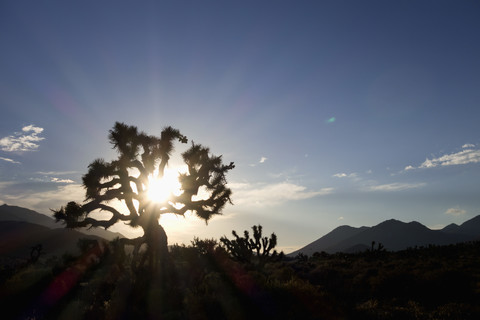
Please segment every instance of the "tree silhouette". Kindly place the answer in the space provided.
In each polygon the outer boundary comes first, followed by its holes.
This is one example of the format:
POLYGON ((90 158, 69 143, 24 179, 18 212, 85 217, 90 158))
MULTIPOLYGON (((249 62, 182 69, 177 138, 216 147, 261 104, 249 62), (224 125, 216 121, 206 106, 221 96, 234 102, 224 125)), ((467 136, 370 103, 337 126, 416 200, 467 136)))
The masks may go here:
POLYGON ((134 246, 134 257, 139 255, 139 248, 146 243, 146 251, 138 260, 138 265, 143 266, 147 262, 153 270, 162 262, 168 253, 167 246, 167 236, 159 221, 161 214, 170 213, 183 216, 188 210, 207 222, 213 215, 220 214, 226 203, 230 201, 231 191, 226 185, 226 173, 234 168, 234 164, 224 165, 221 156, 211 155, 208 148, 194 143, 181 155, 188 169, 186 173, 178 174, 182 192, 178 195, 171 194, 169 198, 161 202, 152 201, 148 196, 149 184, 152 179, 159 179, 163 177, 176 141, 187 143, 188 139, 177 130, 170 127, 164 128, 159 138, 138 131, 137 127, 117 122, 109 132, 109 140, 118 154, 118 159, 108 162, 102 159, 96 159, 88 167, 88 171, 83 177, 83 185, 86 190, 86 197, 83 203, 71 202, 57 210, 53 210, 56 221, 63 221, 67 228, 94 227, 102 227, 106 229, 119 222, 126 222, 132 227, 141 227, 144 232, 143 236, 133 239, 120 239, 122 245, 129 244, 134 246), (111 215, 110 219, 104 220, 94 218, 90 214, 99 211, 106 211, 111 215), (111 204, 111 200, 119 200, 129 212, 123 214, 111 204))
POLYGON ((271 251, 277 244, 277 237, 275 233, 271 234, 270 238, 266 237, 262 237, 262 225, 252 226, 253 234, 253 238, 250 238, 250 234, 246 229, 244 232, 244 236, 240 237, 234 229, 231 234, 236 238, 232 240, 225 237, 220 238, 221 243, 226 247, 226 249, 235 260, 246 263, 251 263, 255 256, 259 265, 262 265, 269 260, 272 260, 280 256, 275 249, 272 253, 271 251))

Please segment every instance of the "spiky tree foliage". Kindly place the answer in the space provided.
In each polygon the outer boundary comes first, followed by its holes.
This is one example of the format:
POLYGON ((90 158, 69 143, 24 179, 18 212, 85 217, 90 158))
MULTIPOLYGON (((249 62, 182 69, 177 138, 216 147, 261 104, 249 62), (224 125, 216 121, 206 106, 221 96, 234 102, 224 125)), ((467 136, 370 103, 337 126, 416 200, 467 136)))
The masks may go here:
POLYGON ((275 233, 271 234, 270 238, 266 237, 262 237, 262 225, 252 226, 253 232, 253 238, 250 238, 250 234, 246 229, 244 232, 244 236, 240 237, 234 229, 232 233, 235 238, 231 240, 225 237, 220 238, 221 243, 226 247, 226 249, 235 260, 242 262, 250 263, 254 260, 257 260, 260 265, 271 259, 279 256, 276 250, 272 251, 277 244, 277 237, 275 233))
POLYGON ((207 148, 194 143, 181 155, 189 170, 179 175, 181 190, 180 195, 172 195, 162 203, 152 201, 148 195, 149 182, 155 178, 159 179, 163 177, 176 141, 187 143, 188 139, 177 130, 170 127, 164 128, 159 137, 151 136, 139 131, 136 127, 117 122, 109 132, 109 140, 118 154, 118 159, 108 162, 102 159, 96 159, 88 167, 88 171, 83 177, 83 185, 86 191, 86 197, 83 203, 71 202, 58 210, 54 210, 54 216, 57 222, 62 220, 67 228, 100 227, 107 229, 118 222, 124 222, 133 227, 142 227, 144 235, 135 239, 121 239, 123 244, 131 244, 135 246, 134 254, 138 254, 138 250, 143 243, 147 245, 146 253, 140 260, 141 266, 147 260, 152 268, 167 254, 167 236, 159 221, 160 215, 168 213, 184 216, 188 210, 207 221, 216 214, 221 214, 224 207, 230 200, 231 191, 226 185, 226 173, 234 168, 234 164, 224 165, 221 156, 212 156, 207 148), (92 212, 103 211, 110 213, 110 218, 103 220, 92 217, 92 212), (119 211, 112 204, 111 200, 118 200, 125 206, 126 212, 119 211), (200 191, 209 195, 200 199, 199 195, 200 191))

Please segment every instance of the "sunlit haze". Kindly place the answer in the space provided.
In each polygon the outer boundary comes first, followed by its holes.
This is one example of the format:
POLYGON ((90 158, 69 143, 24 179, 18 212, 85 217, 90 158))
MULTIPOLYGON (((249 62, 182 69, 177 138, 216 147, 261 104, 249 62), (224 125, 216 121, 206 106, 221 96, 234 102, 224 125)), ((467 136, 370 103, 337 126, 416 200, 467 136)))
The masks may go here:
POLYGON ((176 170, 166 169, 163 177, 158 177, 158 173, 153 175, 149 177, 149 183, 147 189, 148 196, 152 202, 162 203, 169 200, 172 195, 178 196, 182 192, 180 183, 178 179, 179 171, 176 170))

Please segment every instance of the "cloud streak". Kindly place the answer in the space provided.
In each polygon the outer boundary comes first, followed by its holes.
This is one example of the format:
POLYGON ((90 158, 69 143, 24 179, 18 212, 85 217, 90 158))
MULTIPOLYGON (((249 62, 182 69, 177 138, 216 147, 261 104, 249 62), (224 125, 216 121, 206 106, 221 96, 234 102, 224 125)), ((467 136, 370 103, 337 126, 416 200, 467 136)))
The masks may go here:
POLYGON ((370 186, 366 188, 366 191, 381 192, 388 192, 401 191, 405 190, 418 188, 422 187, 426 185, 425 183, 389 183, 391 184, 386 184, 380 185, 370 186))
POLYGON ((14 160, 9 158, 0 157, 0 161, 1 160, 15 164, 20 164, 20 162, 14 160))
POLYGON ((32 177, 28 179, 33 182, 48 183, 64 184, 68 184, 75 183, 75 181, 71 179, 62 179, 57 177, 53 177, 46 176, 42 177, 32 177))
POLYGON ((446 166, 461 165, 480 162, 480 149, 474 149, 475 146, 471 144, 466 144, 461 147, 465 150, 454 153, 447 154, 436 158, 429 159, 427 158, 419 167, 414 167, 410 165, 405 167, 405 171, 416 169, 432 168, 440 166, 446 166))
POLYGON ((357 176, 357 174, 355 173, 349 173, 351 174, 343 173, 336 173, 338 174, 334 174, 333 177, 342 178, 356 178, 357 176))
POLYGON ((459 165, 471 163, 476 163, 480 162, 480 150, 467 149, 459 152, 445 155, 438 158, 426 159, 420 166, 420 168, 430 168, 440 166, 444 166, 459 165))
POLYGON ((79 173, 76 171, 50 171, 46 172, 42 171, 39 171, 35 173, 37 174, 49 176, 52 175, 67 175, 79 173))
POLYGON ((34 151, 38 149, 40 140, 41 142, 45 138, 40 136, 44 129, 33 125, 29 125, 22 128, 22 132, 15 132, 14 134, 0 139, 0 148, 2 151, 13 152, 19 152, 34 151))
POLYGON ((66 184, 74 183, 74 181, 70 179, 65 179, 53 178, 52 177, 51 182, 58 183, 68 183, 66 184))
POLYGON ((280 182, 282 183, 266 184, 260 184, 254 185, 247 183, 231 183, 230 185, 234 193, 233 200, 236 205, 243 205, 259 207, 269 207, 278 205, 290 201, 304 200, 318 196, 322 196, 330 194, 333 192, 333 188, 323 188, 319 190, 309 190, 304 186, 303 186, 289 182, 280 182))

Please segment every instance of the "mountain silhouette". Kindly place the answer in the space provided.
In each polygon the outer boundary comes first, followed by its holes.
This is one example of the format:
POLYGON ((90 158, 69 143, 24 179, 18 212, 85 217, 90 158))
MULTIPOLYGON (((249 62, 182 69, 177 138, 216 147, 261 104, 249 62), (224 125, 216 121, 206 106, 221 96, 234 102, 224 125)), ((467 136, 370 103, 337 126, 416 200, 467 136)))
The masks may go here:
POLYGON ((0 205, 0 221, 22 221, 31 223, 36 224, 50 228, 58 228, 63 227, 59 224, 55 223, 55 220, 45 215, 29 209, 16 206, 10 206, 6 204, 0 205))
POLYGON ((465 222, 461 225, 459 227, 457 231, 456 230, 457 233, 467 235, 473 237, 473 240, 480 240, 480 231, 479 233, 480 227, 480 215, 479 215, 465 222))
MULTIPOLYGON (((59 223, 56 223, 54 219, 48 216, 26 208, 15 206, 11 206, 6 204, 0 205, 0 221, 9 221, 26 222, 39 225, 52 229, 64 228, 63 224, 59 223)), ((103 238, 107 240, 112 240, 118 237, 123 238, 125 237, 122 234, 117 232, 113 232, 99 228, 94 228, 90 229, 84 228, 80 228, 75 230, 87 235, 91 235, 103 238)))
POLYGON ((357 228, 345 225, 338 227, 326 235, 311 243, 301 249, 291 253, 290 255, 295 255, 301 252, 309 256, 316 252, 327 251, 323 249, 319 251, 318 248, 329 248, 350 238, 368 229, 368 227, 363 227, 357 228))
POLYGON ((53 229, 37 224, 21 221, 0 221, 0 258, 4 261, 15 261, 19 259, 24 260, 30 257, 31 248, 37 245, 42 245, 42 252, 46 257, 55 255, 60 256, 67 252, 74 254, 79 252, 77 245, 79 239, 105 240, 97 236, 90 235, 86 235, 80 232, 74 230, 61 228, 53 229))
POLYGON ((372 242, 381 243, 386 250, 395 251, 406 249, 409 247, 435 245, 445 245, 480 239, 480 215, 458 226, 454 224, 448 226, 441 230, 432 230, 428 228, 420 223, 415 221, 407 223, 393 219, 385 221, 373 227, 366 227, 356 228, 348 226, 342 226, 335 229, 329 233, 304 247, 289 254, 289 256, 294 256, 300 253, 310 256, 314 253, 323 251, 328 253, 364 251, 368 248, 371 248, 372 242))
POLYGON ((452 223, 448 225, 442 229, 440 230, 447 233, 453 233, 457 232, 460 226, 454 223, 452 223))

